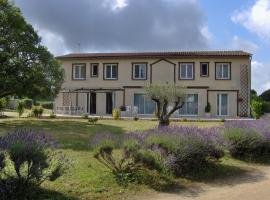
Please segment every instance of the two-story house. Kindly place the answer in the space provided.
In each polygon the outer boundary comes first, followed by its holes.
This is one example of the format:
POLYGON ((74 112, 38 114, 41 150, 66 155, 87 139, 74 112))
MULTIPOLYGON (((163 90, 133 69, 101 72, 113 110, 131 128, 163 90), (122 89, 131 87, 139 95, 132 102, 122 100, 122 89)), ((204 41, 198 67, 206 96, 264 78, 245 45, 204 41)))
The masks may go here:
POLYGON ((57 113, 74 114, 79 114, 88 113, 92 115, 102 115, 111 114, 113 108, 118 108, 123 105, 132 108, 136 108, 137 115, 152 115, 155 111, 155 106, 154 102, 146 97, 143 87, 147 84, 164 83, 170 83, 186 87, 186 98, 185 105, 173 116, 198 117, 205 117, 205 107, 209 101, 211 108, 211 117, 245 117, 250 115, 251 64, 251 54, 243 51, 182 51, 180 52, 150 52, 128 53, 82 53, 70 54, 57 57, 60 60, 65 71, 65 80, 61 91, 55 101, 55 110, 57 113))

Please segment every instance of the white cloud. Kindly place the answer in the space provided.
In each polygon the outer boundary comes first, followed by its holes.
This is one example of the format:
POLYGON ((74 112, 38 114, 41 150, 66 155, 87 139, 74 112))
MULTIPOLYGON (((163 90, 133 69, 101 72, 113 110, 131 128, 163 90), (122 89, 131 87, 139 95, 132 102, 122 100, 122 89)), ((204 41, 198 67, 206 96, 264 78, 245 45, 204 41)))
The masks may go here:
POLYGON ((268 0, 257 0, 254 5, 250 7, 240 11, 235 11, 234 15, 231 18, 233 22, 240 24, 250 31, 251 32, 256 34, 262 38, 270 42, 270 1, 268 0))
POLYGON ((270 89, 270 82, 269 78, 270 70, 270 64, 264 63, 257 61, 252 61, 251 65, 252 73, 252 88, 256 90, 259 94, 268 89, 270 89))
POLYGON ((235 49, 243 50, 254 54, 258 49, 259 48, 257 44, 251 41, 240 38, 239 37, 235 35, 232 40, 232 48, 235 49))
POLYGON ((67 48, 65 44, 64 38, 62 37, 61 36, 49 31, 41 29, 40 28, 38 32, 41 36, 42 34, 42 44, 46 46, 50 51, 54 53, 55 56, 60 55, 64 53, 64 54, 68 53, 67 48))
POLYGON ((207 28, 207 19, 199 3, 195 0, 90 0, 56 0, 26 0, 28 1, 15 0, 15 4, 21 8, 23 14, 28 22, 34 25, 37 30, 39 30, 44 42, 54 54, 64 53, 67 51, 78 52, 78 43, 81 43, 81 52, 92 51, 160 51, 206 49, 209 47, 209 39, 212 36, 207 28))

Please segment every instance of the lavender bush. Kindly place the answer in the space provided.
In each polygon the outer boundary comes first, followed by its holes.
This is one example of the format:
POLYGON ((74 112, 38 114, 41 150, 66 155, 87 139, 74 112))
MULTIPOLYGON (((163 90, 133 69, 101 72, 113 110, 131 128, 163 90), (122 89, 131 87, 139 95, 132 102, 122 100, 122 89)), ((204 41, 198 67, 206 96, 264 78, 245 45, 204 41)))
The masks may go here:
POLYGON ((1 180, 0 186, 2 191, 1 195, 9 196, 9 199, 21 197, 27 199, 31 193, 31 189, 38 187, 46 180, 54 181, 63 174, 66 169, 68 161, 62 153, 54 150, 57 144, 54 139, 46 134, 40 133, 33 130, 17 130, 0 138, 0 148, 4 157, 1 156, 1 180), (10 163, 7 167, 3 163, 10 163), (8 170, 4 171, 6 167, 8 170))
POLYGON ((270 158, 270 125, 269 120, 264 120, 259 120, 235 121, 229 121, 225 123, 224 137, 228 142, 228 148, 232 156, 238 158, 248 160, 253 160, 253 161, 266 159, 270 158))
POLYGON ((171 172, 178 176, 186 175, 197 170, 201 170, 206 167, 211 163, 218 161, 224 154, 223 149, 223 139, 218 128, 205 128, 174 126, 167 126, 169 127, 156 128, 141 132, 132 132, 125 134, 124 138, 116 138, 116 136, 111 134, 97 134, 92 140, 92 145, 100 144, 96 155, 94 156, 114 173, 124 166, 130 169, 130 165, 136 168, 144 168, 164 173, 171 172), (113 158, 113 151, 116 146, 116 143, 122 147, 122 156, 118 162, 114 156, 113 158))
POLYGON ((166 162, 163 164, 176 175, 179 176, 185 176, 196 171, 199 171, 206 167, 210 164, 224 156, 223 147, 222 149, 224 143, 219 128, 203 128, 193 127, 173 126, 153 129, 143 132, 135 132, 127 134, 126 139, 132 139, 137 140, 140 145, 155 152, 158 152, 163 159, 160 159, 166 162))
POLYGON ((90 142, 90 146, 94 148, 94 157, 102 164, 112 172, 116 180, 119 184, 124 185, 128 184, 128 183, 137 181, 137 173, 140 169, 144 168, 153 169, 160 169, 160 166, 155 158, 156 154, 153 152, 148 150, 142 149, 137 140, 123 140, 123 138, 114 134, 106 133, 101 133, 92 138, 90 142), (123 148, 121 152, 117 152, 119 147, 123 148))

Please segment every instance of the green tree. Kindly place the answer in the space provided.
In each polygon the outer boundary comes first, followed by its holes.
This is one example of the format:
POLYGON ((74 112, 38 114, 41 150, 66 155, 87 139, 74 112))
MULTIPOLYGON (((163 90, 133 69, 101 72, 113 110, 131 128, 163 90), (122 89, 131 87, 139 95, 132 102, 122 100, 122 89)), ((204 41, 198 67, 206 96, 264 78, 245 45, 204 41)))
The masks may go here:
POLYGON ((259 98, 257 94, 257 91, 253 89, 252 88, 250 94, 251 92, 251 101, 254 100, 258 100, 259 98))
POLYGON ((19 9, 13 5, 9 0, 0 0, 0 98, 5 97, 10 95, 25 96, 32 98, 55 96, 59 91, 63 82, 64 73, 59 62, 54 57, 47 49, 47 48, 41 45, 41 39, 30 24, 27 23, 23 17, 19 9))
POLYGON ((1 116, 3 111, 6 107, 7 106, 7 102, 6 98, 1 98, 0 101, 0 116, 1 116))
POLYGON ((159 121, 159 126, 168 126, 170 122, 170 118, 173 113, 177 110, 183 107, 183 106, 185 102, 185 91, 183 87, 177 86, 173 84, 159 85, 154 85, 153 84, 145 86, 145 90, 148 97, 153 100, 156 104, 156 115, 159 121), (169 111, 169 106, 173 106, 172 107, 169 111))
POLYGON ((263 115, 263 103, 260 101, 255 100, 251 102, 253 103, 251 105, 252 111, 253 118, 254 116, 255 118, 258 119, 263 115))
POLYGON ((270 89, 265 91, 260 95, 260 98, 264 101, 270 102, 270 89))
POLYGON ((16 106, 16 110, 18 113, 19 117, 21 117, 24 112, 24 105, 23 101, 18 101, 16 106))

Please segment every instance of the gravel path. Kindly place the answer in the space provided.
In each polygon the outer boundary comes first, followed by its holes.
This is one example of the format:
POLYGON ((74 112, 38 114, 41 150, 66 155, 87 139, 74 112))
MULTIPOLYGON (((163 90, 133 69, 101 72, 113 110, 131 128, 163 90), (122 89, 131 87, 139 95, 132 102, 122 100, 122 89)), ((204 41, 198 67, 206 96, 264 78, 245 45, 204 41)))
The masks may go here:
POLYGON ((149 194, 142 196, 138 196, 132 199, 135 200, 189 200, 193 199, 198 200, 270 200, 270 166, 256 166, 256 168, 250 172, 245 173, 240 176, 224 180, 220 180, 210 183, 206 183, 194 184, 183 189, 179 192, 173 193, 159 193, 149 194))

